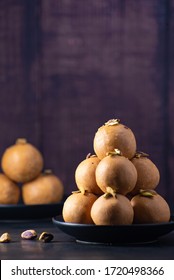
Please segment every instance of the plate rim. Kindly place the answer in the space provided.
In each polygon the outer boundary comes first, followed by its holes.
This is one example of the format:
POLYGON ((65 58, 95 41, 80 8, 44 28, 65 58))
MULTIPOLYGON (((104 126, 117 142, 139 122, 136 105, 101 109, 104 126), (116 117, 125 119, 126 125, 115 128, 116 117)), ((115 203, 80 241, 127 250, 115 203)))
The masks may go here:
POLYGON ((63 219, 62 215, 58 215, 53 217, 52 216, 52 220, 56 225, 56 223, 64 226, 81 227, 89 227, 100 228, 98 227, 105 228, 107 227, 112 228, 125 228, 142 227, 153 227, 166 226, 173 225, 174 227, 174 215, 171 215, 170 220, 169 222, 158 223, 154 223, 138 224, 120 225, 99 225, 91 224, 73 223, 63 221, 63 219), (57 219, 60 218, 60 220, 57 219))
POLYGON ((120 245, 147 244, 156 242, 162 237, 174 231, 174 218, 172 214, 169 222, 161 223, 140 224, 120 225, 104 225, 86 224, 70 223, 64 222, 61 214, 52 218, 52 223, 63 232, 68 235, 74 238, 77 243, 90 244, 99 244, 120 245), (145 232, 145 234, 140 235, 140 232, 145 232), (108 233, 107 237, 108 239, 105 238, 107 232, 108 233))
POLYGON ((51 219, 53 215, 59 215, 61 212, 63 207, 63 203, 61 200, 60 202, 52 204, 36 204, 26 205, 21 203, 19 204, 14 205, 8 204, 0 204, 0 221, 9 221, 9 220, 13 221, 28 220, 45 219, 49 218, 51 219))
POLYGON ((0 204, 0 209, 3 208, 7 208, 5 209, 10 208, 26 208, 37 207, 52 206, 61 205, 65 202, 61 201, 57 203, 52 203, 48 204, 50 203, 44 204, 26 204, 22 203, 16 204, 0 204))

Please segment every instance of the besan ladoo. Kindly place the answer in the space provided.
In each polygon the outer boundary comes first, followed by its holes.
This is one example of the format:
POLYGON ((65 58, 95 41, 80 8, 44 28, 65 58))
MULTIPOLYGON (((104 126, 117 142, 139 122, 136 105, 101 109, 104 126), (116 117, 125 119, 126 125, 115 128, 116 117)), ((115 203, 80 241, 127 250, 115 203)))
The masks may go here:
POLYGON ((136 140, 134 134, 131 129, 126 126, 123 124, 121 124, 120 119, 111 119, 99 128, 95 135, 93 142, 94 150, 99 159, 101 159, 105 157, 107 153, 112 151, 117 148, 117 149, 121 151, 122 155, 130 159, 135 155, 136 149, 136 140))
POLYGON ((103 192, 99 186, 97 185, 96 178, 96 169, 100 161, 98 157, 95 155, 88 154, 86 158, 81 162, 80 162, 75 171, 75 179, 78 189, 82 191, 86 191, 99 195, 103 194, 103 192))
POLYGON ((152 161, 149 157, 149 155, 143 152, 136 152, 135 156, 131 159, 131 161, 135 167, 137 171, 137 181, 135 187, 132 191, 131 194, 135 194, 139 192, 140 189, 155 189, 159 183, 160 178, 160 174, 158 169, 157 167, 152 161))
POLYGON ((102 190, 104 192, 106 192, 108 186, 109 187, 111 188, 118 193, 125 195, 133 190, 135 186, 137 179, 137 172, 135 167, 129 159, 123 156, 120 150, 116 149, 112 152, 110 152, 101 160, 96 169, 96 181, 98 185, 102 190))

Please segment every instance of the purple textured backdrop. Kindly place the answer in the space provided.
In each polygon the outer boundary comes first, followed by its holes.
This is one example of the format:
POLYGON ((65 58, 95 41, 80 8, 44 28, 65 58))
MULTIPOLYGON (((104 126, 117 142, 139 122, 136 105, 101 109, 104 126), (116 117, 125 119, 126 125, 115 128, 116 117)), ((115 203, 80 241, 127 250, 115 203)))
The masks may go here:
POLYGON ((25 137, 40 149, 45 159, 45 168, 51 168, 63 180, 67 194, 75 189, 74 171, 79 163, 89 152, 93 152, 93 138, 98 127, 111 118, 118 118, 133 130, 137 139, 138 149, 148 153, 160 170, 161 178, 158 190, 163 195, 172 203, 174 199, 173 152, 174 139, 173 122, 173 106, 174 102, 173 93, 173 21, 173 0, 168 1, 160 0, 134 0, 130 1, 114 0, 63 1, 1 0, 0 5, 0 132, 0 156, 6 147, 14 143, 16 138, 25 137))

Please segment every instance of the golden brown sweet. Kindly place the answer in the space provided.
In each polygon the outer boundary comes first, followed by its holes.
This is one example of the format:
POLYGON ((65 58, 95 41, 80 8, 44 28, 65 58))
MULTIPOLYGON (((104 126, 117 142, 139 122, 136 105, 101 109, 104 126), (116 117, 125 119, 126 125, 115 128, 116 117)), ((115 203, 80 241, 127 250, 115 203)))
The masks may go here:
POLYGON ((46 204, 57 203, 61 201, 63 197, 64 192, 64 188, 62 183, 60 179, 51 172, 46 170, 45 173, 42 174, 35 179, 29 182, 22 185, 22 197, 25 204, 46 204))
POLYGON ((0 204, 17 204, 19 202, 20 196, 20 189, 18 185, 12 181, 5 175, 1 173, 0 174, 0 204))
POLYGON ((116 150, 111 153, 107 156, 101 160, 96 169, 96 182, 103 192, 106 192, 107 187, 110 187, 118 193, 125 195, 130 192, 132 191, 135 186, 137 179, 137 172, 135 167, 129 159, 121 155, 119 150, 116 150))
POLYGON ((97 156, 94 155, 90 156, 90 155, 78 165, 75 172, 75 179, 78 189, 82 191, 86 191, 99 195, 103 194, 103 192, 98 186, 96 182, 96 179, 95 174, 96 168, 100 161, 97 156))
POLYGON ((136 149, 136 140, 134 134, 130 128, 129 128, 123 124, 121 124, 119 119, 111 119, 98 129, 98 130, 95 135, 93 142, 94 150, 99 159, 101 159, 105 157, 107 153, 113 151, 114 149, 118 149, 122 152, 123 156, 124 156, 130 159, 135 155, 136 149))
POLYGON ((135 187, 132 192, 132 194, 136 194, 141 189, 155 189, 159 183, 160 178, 160 174, 158 169, 154 163, 149 159, 147 154, 141 152, 137 152, 135 156, 131 161, 134 165, 137 171, 137 181, 135 187))
POLYGON ((114 196, 107 193, 98 198, 94 203, 91 209, 91 216, 93 220, 96 225, 123 225, 132 224, 133 220, 133 216, 134 214, 132 206, 130 202, 125 196, 118 194, 114 196))
POLYGON ((79 191, 80 192, 75 192, 70 195, 66 200, 64 203, 62 214, 65 222, 76 223, 89 224, 93 224, 93 221, 90 214, 91 208, 93 204, 98 197, 96 195, 87 192, 83 193, 79 191))
POLYGON ((23 183, 32 180, 38 176, 41 171, 43 167, 43 158, 41 154, 38 149, 29 143, 28 143, 26 139, 17 139, 16 144, 13 145, 6 149, 2 157, 2 161, 1 163, 3 172, 12 180, 19 183, 23 183))
POLYGON ((170 209, 168 204, 165 199, 156 192, 157 191, 151 190, 141 190, 139 195, 134 196, 131 200, 131 204, 133 208, 134 212, 134 223, 145 223, 143 224, 150 223, 157 223, 168 222, 170 219, 170 209))

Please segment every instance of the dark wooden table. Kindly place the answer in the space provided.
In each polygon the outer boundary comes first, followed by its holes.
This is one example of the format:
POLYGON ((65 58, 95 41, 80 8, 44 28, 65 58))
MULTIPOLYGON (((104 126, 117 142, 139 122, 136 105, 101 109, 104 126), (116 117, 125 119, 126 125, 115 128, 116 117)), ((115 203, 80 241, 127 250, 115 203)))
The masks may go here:
POLYGON ((42 260, 46 259, 51 260, 66 260, 91 259, 95 260, 106 259, 106 260, 111 259, 119 260, 144 259, 148 260, 153 259, 161 260, 166 259, 174 260, 174 231, 167 235, 160 238, 157 242, 141 245, 131 245, 127 246, 119 245, 115 246, 107 245, 98 245, 77 243, 74 238, 62 232, 53 224, 51 219, 43 219, 39 220, 15 221, 0 221, 0 233, 8 232, 11 236, 11 243, 0 243, 0 256, 1 260, 17 260, 26 259, 30 260, 34 259, 38 260, 42 260), (27 229, 35 229, 39 235, 44 231, 49 231, 54 235, 54 239, 49 243, 43 243, 37 240, 21 240, 20 233, 27 229))

